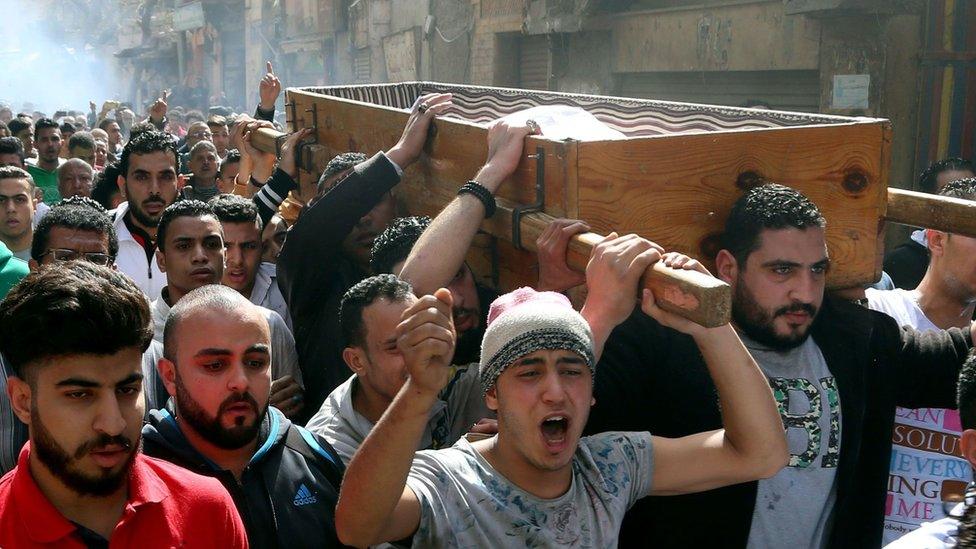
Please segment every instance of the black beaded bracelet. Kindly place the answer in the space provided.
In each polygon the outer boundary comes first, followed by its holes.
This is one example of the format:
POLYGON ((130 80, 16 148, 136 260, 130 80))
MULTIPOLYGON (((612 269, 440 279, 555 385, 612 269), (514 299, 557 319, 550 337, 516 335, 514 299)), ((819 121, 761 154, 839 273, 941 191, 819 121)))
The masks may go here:
POLYGON ((475 181, 469 181, 458 189, 458 195, 465 194, 472 194, 483 204, 485 211, 485 218, 489 218, 493 216, 496 210, 496 205, 495 198, 489 190, 475 181))

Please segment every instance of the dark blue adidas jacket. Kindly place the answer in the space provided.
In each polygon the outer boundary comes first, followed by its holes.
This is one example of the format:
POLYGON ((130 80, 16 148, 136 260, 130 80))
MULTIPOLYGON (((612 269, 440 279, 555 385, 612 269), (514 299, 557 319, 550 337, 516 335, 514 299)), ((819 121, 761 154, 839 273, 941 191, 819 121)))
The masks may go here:
POLYGON ((276 548, 299 549, 308 548, 341 547, 335 532, 334 513, 344 467, 339 457, 325 440, 292 423, 277 409, 270 407, 258 433, 258 449, 244 470, 239 484, 229 471, 223 470, 198 452, 190 445, 171 414, 165 410, 155 410, 150 413, 150 421, 143 429, 143 450, 145 454, 172 462, 200 474, 217 478, 232 495, 246 528, 250 547, 254 549, 276 548))

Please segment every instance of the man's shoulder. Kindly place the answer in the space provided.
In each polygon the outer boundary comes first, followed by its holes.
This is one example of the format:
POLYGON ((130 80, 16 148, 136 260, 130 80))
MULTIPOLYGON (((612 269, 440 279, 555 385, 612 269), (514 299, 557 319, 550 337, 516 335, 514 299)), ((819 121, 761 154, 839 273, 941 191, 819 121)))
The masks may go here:
POLYGON ((222 504, 230 499, 226 490, 217 479, 199 474, 166 460, 141 453, 138 458, 148 474, 161 481, 169 492, 180 500, 182 504, 199 505, 222 504))

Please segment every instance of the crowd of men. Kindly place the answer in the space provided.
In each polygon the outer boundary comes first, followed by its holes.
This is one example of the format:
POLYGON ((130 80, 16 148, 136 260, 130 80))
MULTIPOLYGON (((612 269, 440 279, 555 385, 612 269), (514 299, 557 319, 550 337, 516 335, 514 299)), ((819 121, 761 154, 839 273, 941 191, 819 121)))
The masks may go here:
MULTIPOLYGON (((501 295, 479 283, 465 259, 482 221, 495 213, 495 195, 519 164, 530 128, 499 121, 489 128, 486 163, 435 218, 399 216, 393 191, 423 150, 432 119, 453 106, 449 93, 418 97, 397 143, 387 151, 349 151, 335 157, 320 175, 313 197, 299 195, 296 152, 311 130, 288 134, 276 158, 251 144, 256 131, 273 125, 280 84, 269 63, 254 116, 216 107, 206 114, 170 106, 165 92, 138 117, 131 106, 108 100, 100 112, 18 113, 0 106, 0 386, 0 547, 320 547, 392 545, 487 547, 527 546, 976 547, 976 359, 972 352, 976 299, 976 238, 923 228, 887 255, 883 280, 852 300, 824 292, 830 266, 823 215, 809 199, 787 186, 766 183, 744 193, 732 206, 712 275, 699 263, 638 236, 612 233, 596 246, 584 274, 565 264, 570 238, 589 229, 584 221, 557 219, 539 238, 539 282, 501 295), (732 324, 707 329, 658 307, 651 291, 638 292, 641 276, 655 262, 716 277, 733 288, 732 324), (578 309, 565 294, 584 284, 586 297, 578 309)), ((976 201, 976 174, 970 161, 954 158, 934 163, 920 177, 923 191, 976 201)))

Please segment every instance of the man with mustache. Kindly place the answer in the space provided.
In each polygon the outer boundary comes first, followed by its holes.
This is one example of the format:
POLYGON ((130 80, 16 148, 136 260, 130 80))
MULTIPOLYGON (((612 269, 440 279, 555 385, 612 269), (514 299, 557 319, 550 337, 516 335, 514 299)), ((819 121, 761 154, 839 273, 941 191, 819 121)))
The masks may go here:
MULTIPOLYGON (((877 547, 881 544, 895 406, 954 408, 955 379, 972 343, 972 329, 925 332, 902 328, 889 316, 824 295, 829 260, 825 236, 826 222, 815 205, 800 192, 771 183, 750 189, 734 204, 725 227, 722 248, 714 259, 718 277, 732 285, 734 326, 772 386, 789 444, 790 464, 773 477, 695 495, 648 499, 634 506, 623 525, 620 542, 625 546, 651 538, 660 546, 807 547, 841 546, 877 547), (701 528, 701 509, 722 509, 709 517, 708 528, 701 528)), ((642 429, 667 436, 681 436, 719 427, 722 418, 714 387, 693 341, 636 311, 609 338, 596 376, 595 405, 587 428, 589 432, 642 429)))
POLYGON ((144 294, 125 275, 83 260, 54 264, 31 274, 0 303, 0 350, 14 369, 6 392, 19 419, 29 426, 29 442, 21 451, 17 467, 0 480, 0 547, 129 547, 150 543, 155 546, 207 548, 214 547, 247 548, 245 530, 229 495, 218 482, 138 452, 144 408, 141 357, 152 336, 150 310, 144 294))
POLYGON ((179 157, 173 138, 165 133, 149 131, 139 135, 128 142, 122 152, 119 164, 118 188, 125 202, 112 212, 115 226, 119 238, 120 248, 116 263, 118 269, 128 275, 151 298, 157 297, 167 282, 166 274, 160 270, 155 261, 157 225, 164 209, 175 201, 182 183, 179 174, 179 157))
POLYGON ((35 185, 31 175, 22 169, 12 166, 0 167, 0 239, 17 258, 27 262, 30 258, 30 253, 33 236, 33 223, 36 213, 35 185))
MULTIPOLYGON (((174 306, 188 293, 202 286, 221 283, 225 262, 225 250, 222 227, 210 205, 196 200, 182 200, 166 208, 161 216, 158 228, 159 248, 156 253, 156 260, 161 271, 167 273, 167 286, 162 289, 151 305, 155 327, 155 340, 164 341, 163 328, 174 306)), ((293 336, 281 316, 272 310, 260 307, 270 326, 273 356, 272 374, 275 382, 272 388, 272 403, 291 418, 304 407, 302 377, 297 358, 293 336)))
POLYGON ((264 312, 228 286, 207 285, 190 292, 175 306, 165 324, 165 354, 159 365, 164 383, 175 403, 171 410, 153 410, 149 424, 143 430, 145 454, 160 457, 221 481, 232 496, 243 518, 251 548, 298 548, 339 547, 333 516, 344 466, 326 441, 290 422, 277 408, 269 405, 273 354, 270 331, 264 312))

